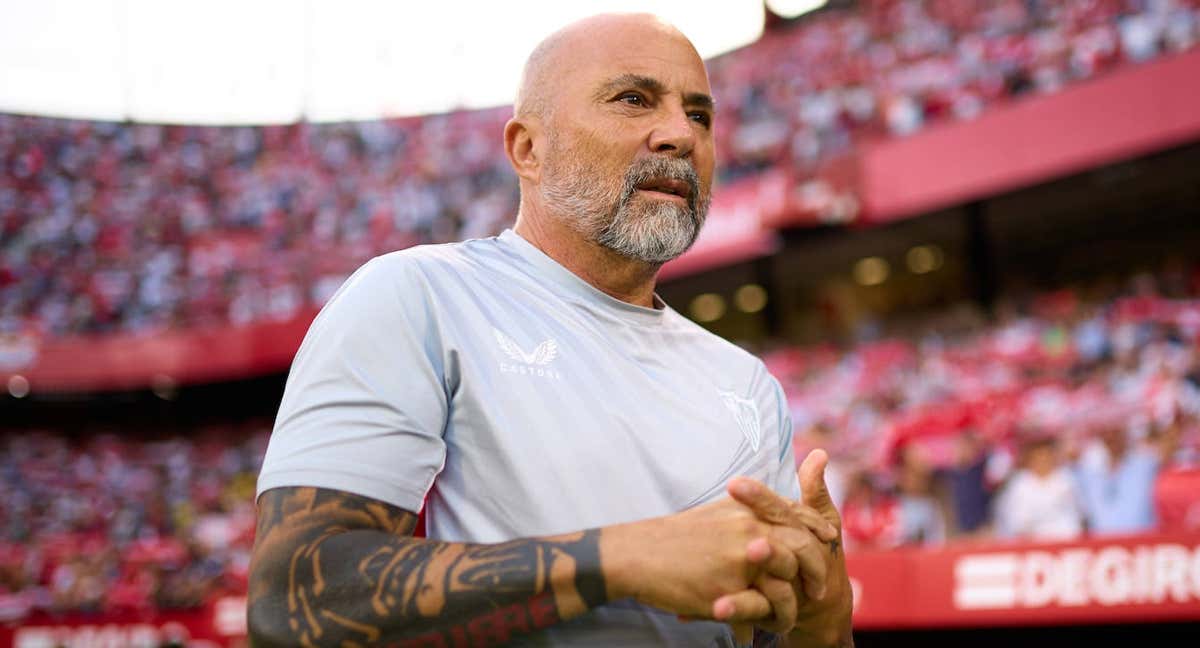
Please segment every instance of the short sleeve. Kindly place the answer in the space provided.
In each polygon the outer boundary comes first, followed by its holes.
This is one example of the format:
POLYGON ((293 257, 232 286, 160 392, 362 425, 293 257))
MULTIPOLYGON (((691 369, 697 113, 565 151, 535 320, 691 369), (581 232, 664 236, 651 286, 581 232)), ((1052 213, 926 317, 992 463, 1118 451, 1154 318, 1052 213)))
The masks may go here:
POLYGON ((442 436, 449 411, 439 330, 416 261, 395 253, 369 261, 348 279, 314 320, 293 362, 257 485, 257 493, 282 486, 308 486, 342 490, 377 499, 410 511, 418 511, 431 484, 444 465, 446 449, 442 436))
POLYGON ((777 414, 775 419, 778 423, 778 445, 779 449, 778 464, 775 471, 774 482, 771 486, 776 492, 790 500, 798 500, 801 494, 798 477, 796 472, 797 468, 793 445, 793 424, 789 406, 782 388, 778 381, 774 377, 770 377, 770 381, 773 388, 775 404, 777 414))

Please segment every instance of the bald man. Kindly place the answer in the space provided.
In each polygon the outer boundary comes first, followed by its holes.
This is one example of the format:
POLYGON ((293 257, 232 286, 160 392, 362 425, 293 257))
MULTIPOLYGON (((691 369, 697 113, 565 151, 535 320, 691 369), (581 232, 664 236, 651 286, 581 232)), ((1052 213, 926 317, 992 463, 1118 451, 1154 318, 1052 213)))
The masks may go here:
POLYGON ((259 521, 249 591, 249 630, 254 645, 357 646, 729 646, 786 639, 793 645, 849 646, 850 592, 838 540, 840 520, 821 481, 826 455, 818 450, 793 473, 791 426, 781 389, 759 360, 689 322, 660 301, 653 291, 659 266, 689 249, 708 208, 714 166, 713 103, 703 62, 682 33, 648 15, 588 18, 549 37, 531 55, 503 142, 522 189, 517 224, 498 237, 401 251, 373 259, 352 276, 316 318, 293 364, 258 484, 259 521), (411 538, 421 505, 427 509, 426 539, 411 538))

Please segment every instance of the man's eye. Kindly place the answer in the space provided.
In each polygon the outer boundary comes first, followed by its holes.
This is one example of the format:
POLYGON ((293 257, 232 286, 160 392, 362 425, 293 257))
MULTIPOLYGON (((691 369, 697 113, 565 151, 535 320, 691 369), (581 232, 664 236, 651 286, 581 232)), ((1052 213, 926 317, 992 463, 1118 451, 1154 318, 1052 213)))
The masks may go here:
POLYGON ((617 97, 617 101, 630 105, 639 106, 645 105, 645 99, 640 94, 634 93, 625 93, 617 97))
POLYGON ((703 112, 693 112, 689 114, 689 118, 706 127, 710 126, 712 120, 710 114, 703 112))

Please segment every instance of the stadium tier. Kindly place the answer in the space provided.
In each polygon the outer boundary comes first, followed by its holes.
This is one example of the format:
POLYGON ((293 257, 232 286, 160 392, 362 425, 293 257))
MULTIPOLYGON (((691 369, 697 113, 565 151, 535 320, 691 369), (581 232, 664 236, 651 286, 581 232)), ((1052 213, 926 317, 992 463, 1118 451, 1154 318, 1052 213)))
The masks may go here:
MULTIPOLYGON (((146 332, 288 319, 322 303, 350 271, 375 254, 415 245, 491 235, 512 222, 517 188, 500 148, 500 129, 509 111, 497 109, 393 121, 255 128, 170 127, 0 116, 0 148, 6 171, 0 178, 0 331, 56 338, 76 334, 146 332)), ((877 2, 857 12, 830 12, 710 62, 712 83, 720 108, 716 142, 726 185, 750 184, 752 199, 716 204, 713 220, 745 238, 746 221, 828 220, 894 217, 978 192, 1071 170, 1087 152, 1071 148, 1091 145, 1087 164, 1182 139, 1199 129, 1193 109, 1198 56, 1131 78, 1132 87, 1114 87, 1049 108, 1057 114, 1036 121, 1017 113, 1020 124, 1060 123, 1083 108, 1102 120, 1079 132, 1080 142, 1060 142, 1042 167, 1012 167, 1012 151, 930 169, 927 139, 914 156, 903 147, 872 146, 882 135, 908 136, 933 123, 972 120, 1013 96, 1047 95, 1125 66, 1192 49, 1200 39, 1200 5, 1195 2, 1143 2, 1135 0, 1073 0, 1066 2, 877 2), (1181 111, 1146 121, 1134 106, 1103 121, 1104 97, 1143 98, 1181 111), (972 186, 972 177, 929 183, 947 168, 990 178, 990 187, 972 186), (914 186, 931 195, 913 197, 914 186)), ((992 125, 941 144, 945 149, 980 151, 1012 139, 1008 124, 992 125)), ((731 237, 714 226, 704 237, 710 243, 731 237)), ((1045 138, 1031 131, 1028 142, 1045 146, 1045 138)))

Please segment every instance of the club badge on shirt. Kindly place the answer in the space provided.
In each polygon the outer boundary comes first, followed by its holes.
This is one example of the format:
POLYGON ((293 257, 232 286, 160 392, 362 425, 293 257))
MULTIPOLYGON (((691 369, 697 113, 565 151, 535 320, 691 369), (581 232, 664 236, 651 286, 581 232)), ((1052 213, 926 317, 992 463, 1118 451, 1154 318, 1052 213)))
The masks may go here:
POLYGON ((761 444, 761 431, 758 407, 753 400, 744 398, 730 391, 719 391, 723 402, 733 415, 740 429, 750 444, 753 451, 757 452, 761 444))

